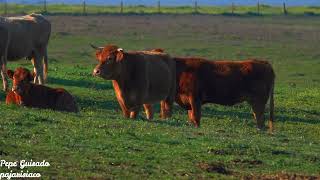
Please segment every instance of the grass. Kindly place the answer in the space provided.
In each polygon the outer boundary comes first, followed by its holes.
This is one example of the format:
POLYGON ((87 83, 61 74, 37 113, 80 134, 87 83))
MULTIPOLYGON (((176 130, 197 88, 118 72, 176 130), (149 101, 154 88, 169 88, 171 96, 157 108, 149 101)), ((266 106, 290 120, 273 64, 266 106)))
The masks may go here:
MULTIPOLYGON (((319 176, 320 168, 320 58, 318 49, 320 40, 320 17, 235 17, 196 15, 160 15, 144 16, 134 15, 132 16, 49 16, 53 29, 49 47, 49 73, 48 86, 65 88, 75 96, 81 110, 80 114, 58 112, 4 105, 5 93, 0 91, 0 158, 9 161, 17 161, 23 159, 38 161, 46 160, 51 163, 51 167, 38 167, 28 168, 28 172, 40 172, 44 178, 105 178, 136 179, 141 178, 160 179, 198 179, 202 178, 229 179, 268 177, 297 174, 307 176, 319 176), (100 45, 111 43, 117 44, 126 50, 137 50, 161 47, 173 55, 203 56, 212 59, 242 59, 253 57, 269 60, 273 65, 277 75, 275 93, 275 120, 276 130, 273 136, 263 131, 257 131, 253 122, 250 107, 245 103, 230 107, 226 107, 212 104, 203 106, 202 126, 197 130, 188 124, 186 112, 175 105, 173 117, 164 121, 159 119, 159 105, 157 105, 155 119, 148 122, 142 112, 137 120, 123 119, 110 82, 92 77, 91 73, 96 63, 89 43, 100 45)), ((9 67, 25 66, 31 68, 31 63, 25 60, 8 63, 9 67)), ((9 172, 6 168, 0 166, 0 172, 9 172)), ((12 171, 20 171, 16 167, 12 171)))
MULTIPOLYGON (((272 6, 261 4, 259 11, 257 6, 238 6, 235 4, 233 9, 231 4, 228 6, 204 6, 198 5, 197 9, 196 11, 194 5, 190 4, 185 6, 160 6, 160 13, 165 14, 191 14, 195 13, 202 14, 210 14, 217 15, 221 14, 226 15, 246 15, 250 16, 267 15, 283 15, 283 7, 279 6, 272 6)), ((52 15, 67 14, 82 15, 84 11, 83 5, 81 4, 76 5, 60 4, 51 4, 47 5, 47 12, 44 12, 44 8, 43 4, 41 5, 19 4, 9 3, 7 6, 7 14, 28 14, 33 12, 42 13, 46 13, 52 15)), ((127 14, 158 14, 159 10, 156 4, 153 6, 135 5, 137 6, 127 6, 124 4, 122 13, 127 14)), ((120 3, 119 6, 112 5, 110 6, 86 5, 86 14, 118 14, 121 12, 120 3)), ((299 15, 314 16, 320 14, 320 8, 317 6, 293 6, 291 7, 287 7, 288 14, 295 15, 299 15)), ((0 9, 4 12, 5 7, 4 3, 0 4, 0 9)))

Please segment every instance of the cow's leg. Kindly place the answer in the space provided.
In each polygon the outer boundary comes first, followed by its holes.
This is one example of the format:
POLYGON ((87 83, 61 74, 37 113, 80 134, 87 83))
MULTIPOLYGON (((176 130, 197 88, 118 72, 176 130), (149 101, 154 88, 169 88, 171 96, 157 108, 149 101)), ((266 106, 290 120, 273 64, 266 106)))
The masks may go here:
POLYGON ((135 108, 134 107, 130 113, 130 118, 132 119, 136 119, 139 113, 140 107, 141 106, 135 108))
POLYGON ((33 66, 33 71, 35 75, 34 78, 33 83, 36 84, 37 83, 37 79, 36 72, 37 71, 35 67, 35 60, 34 55, 31 59, 31 62, 33 66))
POLYGON ((260 130, 264 128, 265 127, 264 120, 264 116, 265 104, 261 103, 254 103, 252 106, 252 107, 254 118, 257 124, 257 128, 260 130))
POLYGON ((199 127, 200 126, 201 112, 201 105, 200 101, 195 99, 192 96, 191 98, 190 96, 189 101, 191 108, 191 110, 188 110, 189 121, 196 127, 199 127))
POLYGON ((172 115, 172 107, 175 99, 176 91, 176 75, 175 68, 174 66, 174 71, 172 73, 173 75, 171 85, 170 91, 168 97, 163 101, 161 101, 161 118, 165 119, 166 118, 170 118, 172 115))
POLYGON ((167 98, 167 99, 160 102, 161 109, 160 116, 163 120, 164 119, 171 117, 172 113, 172 108, 171 110, 173 103, 174 100, 170 98, 167 98))
POLYGON ((118 98, 118 102, 121 108, 123 115, 125 118, 129 118, 130 116, 130 112, 126 107, 122 100, 119 100, 118 98))
POLYGON ((3 90, 6 91, 8 90, 8 83, 6 71, 7 71, 6 65, 6 61, 4 56, 0 57, 1 73, 1 75, 3 83, 3 90))
POLYGON ((153 119, 153 109, 152 104, 144 104, 143 106, 146 114, 146 118, 149 120, 153 119))
POLYGON ((165 118, 165 106, 164 101, 160 101, 160 118, 163 119, 165 118))
POLYGON ((130 112, 124 102, 124 100, 122 96, 121 90, 118 83, 116 81, 112 81, 112 82, 114 89, 116 97, 121 108, 123 115, 125 118, 129 118, 130 116, 130 112))
POLYGON ((163 119, 167 118, 167 114, 166 103, 163 99, 163 101, 160 101, 160 110, 161 108, 160 113, 160 118, 163 119))
POLYGON ((48 67, 48 60, 47 47, 46 47, 44 52, 43 63, 43 77, 45 83, 47 81, 48 67))
POLYGON ((34 67, 35 76, 34 79, 34 83, 38 83, 37 82, 40 84, 43 84, 44 80, 43 79, 43 71, 42 60, 43 56, 38 52, 34 52, 33 54, 34 54, 32 58, 32 63, 34 67))
POLYGON ((130 114, 130 118, 132 119, 136 119, 139 112, 137 111, 131 111, 130 114))

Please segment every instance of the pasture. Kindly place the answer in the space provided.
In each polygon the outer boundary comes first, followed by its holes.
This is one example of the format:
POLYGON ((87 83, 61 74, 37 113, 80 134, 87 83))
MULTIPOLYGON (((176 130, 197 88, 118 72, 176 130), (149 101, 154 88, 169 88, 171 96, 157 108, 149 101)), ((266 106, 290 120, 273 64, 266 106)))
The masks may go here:
MULTIPOLYGON (((80 114, 58 112, 5 105, 5 93, 0 91, 0 158, 9 161, 27 160, 40 161, 45 160, 50 162, 50 167, 27 168, 28 172, 40 172, 43 177, 72 178, 76 177, 97 179, 114 178, 189 179, 213 178, 226 179, 253 178, 271 178, 298 175, 311 177, 320 175, 320 102, 320 17, 271 16, 265 17, 235 17, 199 15, 108 15, 104 16, 47 16, 52 24, 52 33, 49 45, 49 77, 47 85, 51 87, 64 87, 76 97, 80 110, 80 114), (95 65, 94 52, 89 43, 100 45, 111 43, 117 44, 125 50, 139 50, 153 48, 163 48, 172 55, 205 57, 211 59, 222 59, 243 60, 247 58, 258 58, 271 61, 276 73, 275 100, 275 133, 271 135, 264 131, 257 132, 249 106, 245 103, 230 107, 226 107, 212 104, 203 106, 202 113, 201 128, 195 129, 187 123, 187 112, 175 105, 172 118, 165 120, 159 119, 159 104, 155 108, 156 113, 153 121, 147 121, 141 111, 138 120, 124 119, 117 102, 110 81, 92 77, 92 71, 95 65)), ((8 63, 9 68, 25 66, 31 69, 31 63, 26 60, 8 63)), ((10 172, 5 167, 0 167, 1 172, 10 172)))

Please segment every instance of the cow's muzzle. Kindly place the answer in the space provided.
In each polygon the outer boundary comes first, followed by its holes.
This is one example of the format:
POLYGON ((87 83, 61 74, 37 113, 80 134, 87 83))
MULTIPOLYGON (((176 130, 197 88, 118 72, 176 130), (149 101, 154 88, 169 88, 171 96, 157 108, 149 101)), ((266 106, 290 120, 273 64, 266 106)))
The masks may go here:
POLYGON ((100 69, 96 68, 93 70, 93 76, 100 76, 101 74, 101 73, 100 69))

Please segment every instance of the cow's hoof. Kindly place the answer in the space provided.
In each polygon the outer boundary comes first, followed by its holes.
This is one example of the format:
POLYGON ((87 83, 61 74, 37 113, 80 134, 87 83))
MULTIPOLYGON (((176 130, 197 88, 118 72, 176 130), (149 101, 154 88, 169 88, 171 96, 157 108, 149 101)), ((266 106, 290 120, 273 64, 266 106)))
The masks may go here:
POLYGON ((273 135, 274 133, 273 129, 268 129, 268 134, 273 135))
POLYGON ((265 131, 267 129, 264 127, 257 127, 257 131, 265 131))
POLYGON ((154 118, 152 117, 146 117, 147 120, 150 121, 154 118))

